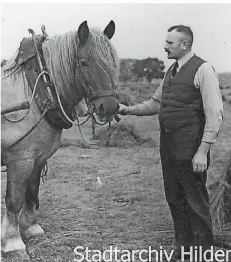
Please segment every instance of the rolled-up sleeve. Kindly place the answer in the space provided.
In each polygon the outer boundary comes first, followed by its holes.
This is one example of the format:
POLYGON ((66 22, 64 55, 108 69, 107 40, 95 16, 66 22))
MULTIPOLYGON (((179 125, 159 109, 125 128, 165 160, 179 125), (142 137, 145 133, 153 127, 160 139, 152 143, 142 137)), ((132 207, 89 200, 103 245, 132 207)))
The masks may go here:
POLYGON ((216 139, 220 129, 223 118, 223 104, 221 95, 219 87, 219 81, 218 76, 214 69, 209 63, 205 62, 200 67, 198 70, 194 80, 196 87, 197 85, 200 89, 203 102, 203 106, 205 115, 205 125, 202 140, 204 142, 210 143, 214 143, 216 139))
POLYGON ((162 88, 164 80, 162 80, 159 86, 154 94, 150 99, 139 104, 138 104, 134 110, 134 112, 138 115, 151 115, 156 114, 157 104, 159 105, 159 104, 161 100, 162 92, 162 88))

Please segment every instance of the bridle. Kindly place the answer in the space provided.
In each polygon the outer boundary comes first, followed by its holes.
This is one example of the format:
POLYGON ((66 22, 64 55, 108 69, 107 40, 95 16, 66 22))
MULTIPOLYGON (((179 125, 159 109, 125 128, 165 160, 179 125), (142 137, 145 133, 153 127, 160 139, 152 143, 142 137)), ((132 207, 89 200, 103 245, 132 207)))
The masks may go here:
MULTIPOLYGON (((93 102, 99 98, 105 97, 109 97, 111 96, 117 98, 117 93, 113 90, 114 89, 105 91, 97 92, 92 91, 90 87, 86 83, 83 76, 80 64, 80 59, 78 59, 78 54, 77 54, 75 74, 75 79, 77 84, 77 77, 80 84, 80 87, 88 109, 87 115, 87 119, 81 123, 80 122, 78 118, 78 115, 76 113, 76 121, 71 120, 67 115, 62 105, 57 88, 54 84, 54 87, 60 108, 67 121, 74 125, 77 125, 82 139, 86 144, 90 146, 93 145, 97 145, 104 139, 108 132, 111 126, 111 119, 109 122, 108 120, 103 122, 97 120, 94 114, 96 110, 93 102), (81 126, 87 122, 91 117, 92 121, 92 124, 96 124, 102 126, 108 124, 107 130, 106 131, 104 135, 95 143, 90 143, 85 140, 82 133, 81 126)), ((115 115, 115 119, 118 123, 121 119, 116 115, 115 115)), ((112 87, 115 87, 114 81, 113 81, 112 77, 110 77, 112 85, 112 87)), ((82 47, 78 42, 77 48, 77 52, 82 47)))
MULTIPOLYGON (((92 91, 89 86, 85 83, 83 75, 81 69, 79 59, 77 59, 76 66, 76 74, 75 79, 77 75, 80 85, 80 87, 87 105, 88 109, 88 118, 84 122, 80 123, 76 113, 76 122, 69 118, 64 109, 61 101, 57 87, 49 81, 51 75, 44 68, 41 62, 38 50, 36 44, 35 45, 37 53, 37 58, 41 72, 36 81, 37 84, 38 79, 42 76, 46 86, 49 92, 51 101, 55 98, 51 95, 50 88, 53 87, 61 110, 63 114, 67 121, 74 125, 78 126, 81 136, 84 142, 88 145, 97 145, 105 137, 109 130, 111 124, 111 120, 109 121, 101 122, 97 121, 94 115, 95 109, 93 102, 98 98, 107 97, 111 96, 117 98, 117 93, 113 90, 109 90, 105 91, 97 92, 92 91), (95 124, 102 125, 109 124, 105 134, 95 143, 90 143, 85 140, 82 134, 81 128, 80 126, 87 122, 90 117, 95 124)), ((21 141, 35 129, 39 124, 42 120, 48 111, 49 109, 48 107, 43 113, 40 118, 35 125, 30 128, 24 135, 8 146, 3 149, 12 147, 21 141)), ((46 27, 42 26, 42 31, 46 41, 49 38, 45 32, 45 28, 46 27)), ((34 39, 35 35, 33 30, 29 28, 29 31, 32 35, 32 39, 34 39)), ((115 86, 114 82, 111 76, 112 87, 116 87, 115 86)), ((116 114, 115 118, 117 122, 120 120, 116 114)), ((81 47, 78 42, 77 52, 81 47)), ((37 85, 36 83, 34 90, 36 90, 37 85)), ((51 104, 50 108, 54 107, 51 104)), ((28 110, 26 114, 28 114, 29 108, 28 110)), ((19 121, 25 118, 23 117, 19 121)), ((32 96, 32 99, 33 100, 34 96, 32 96)), ((30 104, 31 105, 33 101, 30 104)))
MULTIPOLYGON (((92 90, 91 89, 86 83, 83 76, 82 71, 80 64, 80 60, 77 53, 76 72, 76 76, 77 76, 80 83, 80 87, 82 92, 84 96, 85 101, 88 108, 88 113, 93 120, 93 121, 99 125, 103 125, 109 122, 110 121, 106 121, 103 123, 101 123, 97 121, 94 115, 95 111, 96 111, 94 105, 94 101, 100 98, 106 97, 110 97, 111 96, 117 98, 117 92, 113 90, 115 88, 115 84, 113 79, 112 77, 108 75, 111 81, 112 90, 109 90, 96 92, 92 90)), ((80 45, 80 43, 78 43, 77 48, 77 52, 83 47, 86 43, 84 45, 80 45)), ((99 89, 96 85, 95 88, 99 89)))

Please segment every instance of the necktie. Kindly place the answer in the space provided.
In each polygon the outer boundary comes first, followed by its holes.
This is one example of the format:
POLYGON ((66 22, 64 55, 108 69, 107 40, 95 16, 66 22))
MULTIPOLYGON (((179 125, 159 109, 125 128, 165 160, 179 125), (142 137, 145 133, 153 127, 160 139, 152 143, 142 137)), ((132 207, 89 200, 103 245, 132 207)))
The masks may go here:
POLYGON ((174 77, 176 75, 178 66, 178 62, 175 62, 175 63, 172 69, 172 77, 174 77))

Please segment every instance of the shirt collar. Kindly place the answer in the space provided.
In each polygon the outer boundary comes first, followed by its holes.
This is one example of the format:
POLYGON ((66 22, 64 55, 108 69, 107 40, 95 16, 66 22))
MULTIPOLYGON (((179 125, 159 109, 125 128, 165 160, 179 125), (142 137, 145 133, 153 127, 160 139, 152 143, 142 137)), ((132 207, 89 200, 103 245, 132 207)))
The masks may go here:
POLYGON ((195 54, 191 51, 188 53, 183 57, 177 61, 178 63, 178 70, 191 59, 194 55, 195 54))

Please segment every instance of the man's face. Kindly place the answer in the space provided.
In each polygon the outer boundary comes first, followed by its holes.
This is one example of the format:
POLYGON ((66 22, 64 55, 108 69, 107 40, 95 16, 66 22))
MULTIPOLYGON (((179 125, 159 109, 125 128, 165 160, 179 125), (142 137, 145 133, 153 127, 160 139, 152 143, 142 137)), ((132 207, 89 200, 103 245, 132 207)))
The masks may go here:
POLYGON ((178 32, 175 30, 172 31, 167 33, 166 42, 164 48, 167 53, 168 59, 175 59, 177 60, 184 56, 185 52, 185 44, 184 35, 180 32, 178 32))

